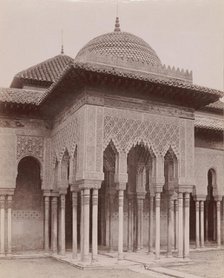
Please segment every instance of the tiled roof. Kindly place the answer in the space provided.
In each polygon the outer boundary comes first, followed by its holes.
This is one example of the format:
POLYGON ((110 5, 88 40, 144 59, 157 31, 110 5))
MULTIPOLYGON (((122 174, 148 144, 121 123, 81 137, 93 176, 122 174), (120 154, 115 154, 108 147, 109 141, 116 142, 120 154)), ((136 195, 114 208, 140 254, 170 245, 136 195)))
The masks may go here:
MULTIPOLYGON (((28 80, 43 81, 53 83, 57 78, 57 77, 61 75, 65 68, 68 64, 73 62, 72 58, 66 55, 60 54, 43 62, 31 67, 16 74, 15 78, 13 79, 28 80)), ((12 86, 13 88, 13 83, 12 86)))
POLYGON ((216 118, 210 118, 200 117, 196 117, 195 122, 195 127, 200 128, 213 130, 224 131, 224 121, 220 119, 216 118))
POLYGON ((185 82, 183 82, 175 80, 164 80, 157 78, 148 76, 148 74, 144 74, 143 72, 139 71, 124 71, 118 68, 114 67, 106 66, 102 65, 98 65, 87 63, 83 63, 77 62, 73 64, 74 68, 79 69, 83 69, 87 71, 109 74, 118 76, 123 77, 131 78, 144 81, 147 81, 163 85, 174 86, 172 87, 187 89, 195 91, 195 93, 201 93, 199 94, 207 93, 214 94, 220 97, 224 97, 224 92, 217 90, 197 85, 185 82))
POLYGON ((45 92, 46 91, 29 90, 13 88, 0 88, 0 102, 3 103, 8 103, 25 104, 38 105, 40 101, 40 99, 44 96, 45 92))
POLYGON ((203 108, 203 110, 219 110, 224 112, 224 102, 223 102, 219 100, 213 103, 211 103, 203 108))

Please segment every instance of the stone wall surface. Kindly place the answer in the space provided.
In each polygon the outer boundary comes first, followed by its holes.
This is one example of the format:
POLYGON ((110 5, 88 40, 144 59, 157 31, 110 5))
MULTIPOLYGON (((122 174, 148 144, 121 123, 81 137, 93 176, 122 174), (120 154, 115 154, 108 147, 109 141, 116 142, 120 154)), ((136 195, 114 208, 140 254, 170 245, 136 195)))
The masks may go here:
POLYGON ((224 194, 224 173, 223 175, 224 167, 224 152, 221 150, 217 150, 202 148, 195 148, 195 174, 196 194, 199 195, 207 195, 208 177, 208 173, 209 169, 213 169, 215 171, 216 175, 216 188, 214 188, 214 195, 219 195, 223 196, 224 194))

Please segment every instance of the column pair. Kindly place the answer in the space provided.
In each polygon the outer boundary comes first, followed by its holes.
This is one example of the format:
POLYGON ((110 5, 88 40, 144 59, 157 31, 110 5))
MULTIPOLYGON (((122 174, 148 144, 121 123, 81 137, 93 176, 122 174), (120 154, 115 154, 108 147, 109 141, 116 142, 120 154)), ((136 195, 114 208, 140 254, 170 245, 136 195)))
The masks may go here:
POLYGON ((195 203, 196 221, 196 248, 200 248, 199 247, 203 248, 204 246, 204 205, 205 197, 203 198, 196 197, 195 203))
MULTIPOLYGON (((90 190, 89 188, 88 188, 81 189, 81 233, 80 231, 81 237, 81 260, 84 262, 89 260, 89 229, 90 207, 90 190)), ((98 248, 98 187, 92 189, 92 261, 96 261, 97 260, 98 248)))
POLYGON ((183 258, 187 258, 189 255, 189 221, 190 213, 189 215, 190 200, 190 196, 188 192, 183 193, 179 191, 178 196, 178 257, 183 258))
POLYGON ((0 195, 0 255, 4 255, 2 256, 6 255, 4 254, 11 255, 12 248, 11 245, 11 240, 12 228, 11 230, 12 224, 12 218, 11 214, 12 210, 11 205, 12 207, 12 195, 0 195), (5 247, 5 224, 6 208, 7 210, 7 250, 5 247))

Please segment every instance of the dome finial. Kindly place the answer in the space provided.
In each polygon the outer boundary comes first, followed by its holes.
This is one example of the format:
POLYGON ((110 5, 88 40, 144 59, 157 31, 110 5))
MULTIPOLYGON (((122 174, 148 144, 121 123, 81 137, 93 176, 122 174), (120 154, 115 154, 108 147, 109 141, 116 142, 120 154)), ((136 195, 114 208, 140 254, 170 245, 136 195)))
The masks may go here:
POLYGON ((116 19, 115 24, 114 32, 120 32, 121 31, 120 28, 119 18, 117 15, 116 19))
POLYGON ((64 50, 63 39, 63 30, 61 30, 61 54, 64 54, 64 50))

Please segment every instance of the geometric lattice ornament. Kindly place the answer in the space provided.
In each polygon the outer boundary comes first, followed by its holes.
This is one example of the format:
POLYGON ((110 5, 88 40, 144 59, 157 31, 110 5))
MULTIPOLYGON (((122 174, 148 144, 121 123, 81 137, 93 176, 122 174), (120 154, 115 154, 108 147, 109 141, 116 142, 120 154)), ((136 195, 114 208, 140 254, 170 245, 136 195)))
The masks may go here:
POLYGON ((164 155, 169 148, 171 146, 177 156, 178 156, 179 152, 179 126, 178 121, 174 120, 170 118, 166 118, 158 116, 153 116, 143 120, 139 119, 132 119, 128 118, 109 115, 106 115, 104 119, 104 149, 108 144, 112 140, 119 151, 124 151, 127 153, 134 144, 141 141, 145 142, 148 146, 152 148, 156 155, 164 155))

